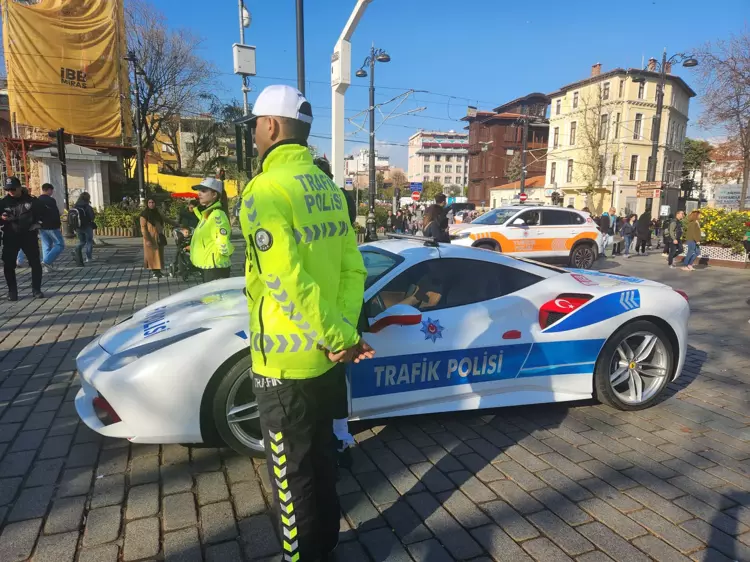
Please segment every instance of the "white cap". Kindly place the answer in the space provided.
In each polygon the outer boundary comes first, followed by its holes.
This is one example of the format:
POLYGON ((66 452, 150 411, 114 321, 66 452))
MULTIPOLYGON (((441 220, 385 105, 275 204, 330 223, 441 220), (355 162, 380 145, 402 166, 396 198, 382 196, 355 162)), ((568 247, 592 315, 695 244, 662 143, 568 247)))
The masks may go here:
POLYGON ((220 194, 224 191, 223 183, 219 179, 209 177, 202 180, 200 184, 193 186, 192 190, 209 189, 215 191, 220 194))
POLYGON ((265 88, 259 95, 253 107, 252 114, 256 117, 267 116, 282 117, 294 119, 310 124, 313 120, 311 106, 300 91, 290 86, 284 85, 272 85, 265 88))

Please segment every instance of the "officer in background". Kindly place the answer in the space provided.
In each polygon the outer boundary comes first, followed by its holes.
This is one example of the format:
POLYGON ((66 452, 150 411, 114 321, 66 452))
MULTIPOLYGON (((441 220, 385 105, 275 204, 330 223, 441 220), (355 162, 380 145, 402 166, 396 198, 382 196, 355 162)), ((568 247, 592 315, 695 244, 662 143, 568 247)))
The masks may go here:
POLYGON ((17 177, 12 176, 7 178, 4 187, 6 194, 0 202, 0 222, 3 232, 3 240, 2 257, 4 264, 4 274, 8 289, 8 301, 18 301, 18 293, 16 276, 17 258, 19 251, 23 251, 31 268, 32 288, 32 293, 35 298, 44 298, 41 290, 42 274, 38 236, 44 212, 43 205, 24 188, 17 177))
POLYGON ((223 182, 217 179, 208 177, 192 188, 199 193, 200 206, 194 209, 194 214, 200 220, 193 232, 190 247, 190 256, 192 264, 201 270, 204 283, 220 279, 230 278, 231 272, 231 257, 235 249, 231 241, 231 227, 228 215, 228 201, 223 182))
POLYGON ((262 171, 244 188, 241 227, 248 245, 251 264, 246 275, 255 394, 257 400, 275 506, 278 513, 285 560, 308 562, 328 560, 338 542, 340 510, 336 488, 337 471, 330 400, 331 390, 337 383, 335 367, 337 362, 357 361, 371 357, 374 351, 362 341, 355 326, 362 305, 366 272, 340 189, 316 167, 306 144, 313 120, 310 104, 296 88, 277 84, 262 91, 254 107, 255 135, 262 171))

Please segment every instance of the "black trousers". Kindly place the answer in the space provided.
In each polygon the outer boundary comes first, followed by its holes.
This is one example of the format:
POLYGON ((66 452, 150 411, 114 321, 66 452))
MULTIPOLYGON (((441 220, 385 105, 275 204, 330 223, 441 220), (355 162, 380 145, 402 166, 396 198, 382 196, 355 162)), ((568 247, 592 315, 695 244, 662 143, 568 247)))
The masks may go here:
POLYGON ((203 269, 202 272, 203 283, 209 282, 215 280, 229 278, 231 274, 231 268, 215 268, 213 269, 203 269))
POLYGON ((41 291, 42 276, 42 269, 40 257, 40 252, 37 231, 20 234, 6 234, 3 239, 2 257, 4 264, 4 274, 9 293, 17 293, 16 266, 19 251, 23 250, 31 270, 32 286, 32 290, 37 291, 41 291))
POLYGON ((338 363, 332 369, 334 382, 331 394, 332 415, 333 419, 348 419, 349 414, 348 394, 346 376, 346 365, 342 363, 338 363))
POLYGON ((683 246, 681 242, 678 242, 678 244, 674 244, 674 241, 670 241, 668 247, 668 265, 673 265, 674 258, 678 255, 683 252, 683 246))
POLYGON ((288 379, 280 380, 254 375, 254 384, 274 501, 283 547, 284 560, 317 561, 333 550, 338 542, 340 515, 340 507, 336 488, 337 472, 336 448, 332 428, 333 419, 332 414, 331 393, 338 383, 336 370, 332 369, 326 373, 313 379, 295 380, 288 379))
POLYGON ((636 246, 635 251, 636 249, 636 253, 646 253, 647 241, 647 239, 638 237, 637 239, 636 246))

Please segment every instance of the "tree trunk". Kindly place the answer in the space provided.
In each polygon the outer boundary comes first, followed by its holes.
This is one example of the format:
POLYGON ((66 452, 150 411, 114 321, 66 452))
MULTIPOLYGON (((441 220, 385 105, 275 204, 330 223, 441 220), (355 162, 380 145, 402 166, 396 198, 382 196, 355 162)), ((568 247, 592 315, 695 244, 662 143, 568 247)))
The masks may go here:
POLYGON ((748 191, 748 187, 750 182, 750 153, 745 153, 743 161, 743 177, 741 193, 740 192, 739 208, 740 212, 745 210, 745 202, 748 191))

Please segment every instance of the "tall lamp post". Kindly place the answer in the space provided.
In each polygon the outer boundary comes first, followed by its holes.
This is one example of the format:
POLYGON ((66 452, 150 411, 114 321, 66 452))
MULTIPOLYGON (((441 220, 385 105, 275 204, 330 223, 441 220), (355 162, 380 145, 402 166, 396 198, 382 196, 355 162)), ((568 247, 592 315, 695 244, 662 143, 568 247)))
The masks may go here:
MULTIPOLYGON (((660 74, 657 89, 657 103, 656 112, 654 118, 652 133, 652 149, 650 163, 647 172, 647 182, 655 182, 657 166, 658 148, 664 99, 664 92, 666 84, 667 70, 673 64, 677 64, 682 63, 683 67, 690 68, 698 65, 698 60, 693 56, 682 53, 678 53, 667 58, 666 49, 663 54, 661 63, 657 63, 660 74)), ((634 78, 634 82, 641 82, 645 80, 642 76, 634 78)))
POLYGON ((366 240, 371 241, 377 239, 375 216, 376 179, 375 158, 375 88, 374 84, 375 70, 375 63, 380 62, 385 63, 390 62, 391 58, 383 49, 377 49, 372 45, 370 54, 364 61, 362 66, 355 74, 356 77, 361 78, 367 77, 368 73, 364 68, 369 65, 370 68, 369 73, 370 82, 369 93, 369 209, 366 224, 366 240))
MULTIPOLYGON (((250 13, 244 5, 244 0, 238 0, 240 31, 240 44, 245 45, 245 29, 250 27, 252 19, 250 13)), ((247 116, 249 112, 248 94, 250 90, 247 83, 247 76, 242 74, 243 109, 243 115, 247 116)))
POLYGON ((142 205, 145 199, 143 148, 142 145, 142 126, 140 106, 140 96, 138 76, 145 76, 143 70, 139 68, 137 58, 134 51, 129 51, 128 56, 124 59, 132 64, 133 70, 133 80, 135 92, 136 129, 137 139, 136 145, 137 157, 137 171, 139 190, 139 200, 142 205))

